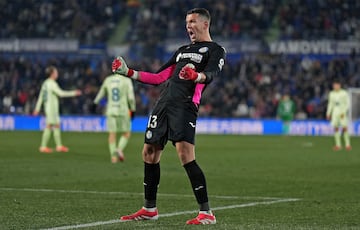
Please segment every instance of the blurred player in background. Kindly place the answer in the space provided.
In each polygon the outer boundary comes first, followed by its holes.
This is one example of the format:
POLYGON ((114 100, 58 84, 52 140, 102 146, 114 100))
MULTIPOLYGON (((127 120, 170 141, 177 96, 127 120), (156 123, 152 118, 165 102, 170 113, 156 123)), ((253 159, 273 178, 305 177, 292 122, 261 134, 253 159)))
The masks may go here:
POLYGON ((345 145, 346 150, 351 150, 350 138, 348 130, 348 119, 347 115, 349 108, 349 96, 347 92, 342 88, 341 83, 339 79, 335 79, 332 86, 333 90, 329 94, 328 98, 328 102, 326 116, 329 121, 331 118, 331 124, 334 129, 334 133, 335 145, 332 150, 337 151, 342 149, 341 141, 341 127, 343 134, 345 145))
POLYGON ((41 89, 36 105, 33 115, 38 115, 41 108, 42 104, 44 105, 44 110, 46 118, 46 126, 43 132, 41 144, 39 151, 43 153, 50 153, 54 151, 47 146, 49 140, 51 135, 51 131, 53 131, 56 148, 56 152, 68 152, 69 150, 66 146, 62 145, 60 127, 59 102, 58 97, 70 97, 82 95, 80 90, 65 91, 61 89, 56 81, 58 77, 58 69, 54 66, 50 66, 45 69, 45 73, 47 78, 42 85, 41 89))
POLYGON ((131 119, 134 115, 136 107, 133 85, 132 84, 132 80, 126 77, 113 74, 107 77, 104 81, 94 101, 95 106, 107 94, 107 105, 106 110, 107 122, 107 126, 109 134, 108 141, 109 149, 112 163, 116 163, 119 161, 124 161, 124 154, 123 152, 129 140, 131 133, 131 119), (122 134, 117 145, 116 143, 116 133, 119 132, 122 134))
POLYGON ((113 61, 112 68, 113 72, 130 77, 144 83, 156 85, 164 83, 164 88, 149 118, 145 136, 145 142, 142 153, 144 162, 144 192, 145 198, 144 207, 134 214, 120 217, 122 221, 158 219, 158 212, 156 204, 156 200, 160 177, 160 160, 162 152, 168 140, 172 141, 175 147, 179 158, 186 171, 192 186, 194 194, 199 205, 200 212, 196 218, 188 220, 186 224, 216 224, 216 219, 209 206, 206 182, 204 174, 195 159, 195 130, 201 96, 204 89, 220 72, 224 64, 225 50, 211 39, 209 31, 210 23, 210 14, 206 9, 196 8, 187 12, 186 19, 186 27, 191 43, 179 48, 168 62, 156 73, 137 71, 128 68, 123 59, 119 57, 113 61))
POLYGON ((295 105, 293 101, 290 98, 289 94, 285 93, 279 103, 277 110, 277 116, 282 122, 282 132, 284 135, 288 135, 290 130, 290 122, 294 119, 295 109, 295 105))

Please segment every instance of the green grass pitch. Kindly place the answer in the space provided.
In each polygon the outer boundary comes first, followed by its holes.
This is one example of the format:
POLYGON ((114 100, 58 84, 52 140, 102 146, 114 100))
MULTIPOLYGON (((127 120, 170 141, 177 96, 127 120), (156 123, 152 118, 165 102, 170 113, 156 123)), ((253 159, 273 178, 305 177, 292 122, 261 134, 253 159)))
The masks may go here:
POLYGON ((142 148, 143 134, 133 134, 125 153, 127 161, 115 165, 110 163, 106 133, 63 133, 63 141, 70 149, 69 153, 40 154, 38 150, 42 132, 4 132, 0 133, 0 229, 42 229, 69 226, 61 229, 71 229, 77 226, 86 229, 322 229, 360 229, 360 138, 352 138, 353 150, 349 152, 345 151, 333 152, 331 148, 333 143, 332 137, 239 136, 231 135, 198 135, 196 151, 198 161, 206 175, 211 205, 215 210, 218 223, 213 226, 186 226, 184 221, 196 215, 197 205, 184 169, 182 168, 172 145, 168 143, 161 161, 161 180, 159 189, 158 206, 161 216, 158 221, 128 222, 122 224, 115 221, 122 215, 132 213, 141 207, 143 203, 142 191, 143 165, 140 152, 142 148))

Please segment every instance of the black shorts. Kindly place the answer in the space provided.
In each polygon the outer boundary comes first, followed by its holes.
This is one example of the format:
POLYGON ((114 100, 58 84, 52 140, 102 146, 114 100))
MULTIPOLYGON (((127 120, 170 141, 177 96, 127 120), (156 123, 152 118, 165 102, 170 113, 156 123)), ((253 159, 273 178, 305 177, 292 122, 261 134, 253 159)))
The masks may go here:
POLYGON ((157 144, 164 147, 169 139, 174 143, 181 141, 185 141, 192 144, 195 144, 195 131, 196 121, 198 114, 198 109, 196 105, 192 102, 181 102, 172 103, 166 102, 168 103, 157 103, 154 108, 149 118, 145 135, 145 143, 150 144, 157 144))

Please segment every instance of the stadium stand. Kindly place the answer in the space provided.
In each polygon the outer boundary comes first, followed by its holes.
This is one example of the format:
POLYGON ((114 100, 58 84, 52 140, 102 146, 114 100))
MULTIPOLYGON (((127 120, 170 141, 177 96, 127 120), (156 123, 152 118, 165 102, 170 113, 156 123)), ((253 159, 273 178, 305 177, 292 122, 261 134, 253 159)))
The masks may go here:
POLYGON ((279 1, 275 0, 251 1, 218 1, 214 0, 190 1, 178 1, 174 0, 164 1, 158 1, 146 0, 137 14, 133 19, 131 28, 128 32, 128 37, 131 41, 138 42, 147 42, 162 41, 169 38, 174 38, 183 37, 185 34, 184 16, 189 7, 203 7, 209 10, 214 18, 211 29, 212 36, 226 38, 249 39, 262 39, 271 25, 272 19, 279 1), (184 25, 183 27, 178 25, 184 25))
POLYGON ((30 0, 28 1, 14 0, 12 1, 0 1, 0 20, 2 23, 0 30, 0 38, 12 39, 19 38, 76 38, 83 44, 91 44, 104 43, 109 37, 116 24, 126 12, 126 5, 124 1, 109 0, 99 1, 95 0, 83 1, 79 0, 75 1, 68 0, 62 1, 30 0))
MULTIPOLYGON (((297 118, 324 118, 328 90, 330 89, 330 79, 337 77, 342 77, 346 86, 360 87, 360 58, 356 57, 345 59, 337 59, 326 62, 312 61, 300 60, 296 58, 285 58, 278 56, 261 55, 245 58, 232 65, 226 65, 222 76, 214 81, 205 92, 200 113, 203 116, 267 118, 274 117, 277 104, 282 93, 289 92, 297 104, 297 118)), ((50 63, 59 66, 60 72, 59 84, 64 88, 82 88, 86 94, 78 98, 62 99, 63 114, 89 114, 89 107, 102 80, 109 72, 111 59, 105 59, 92 66, 88 60, 52 59, 45 63, 27 60, 26 58, 0 59, 0 88, 1 94, 0 113, 10 113, 29 114, 34 105, 43 77, 42 72, 46 65, 50 63)), ((138 114, 147 115, 159 93, 158 88, 137 83, 136 88, 138 114)), ((159 61, 150 64, 144 63, 131 65, 145 70, 154 71, 160 66, 159 61)))
POLYGON ((359 30, 360 24, 360 15, 359 11, 360 7, 360 2, 355 0, 342 1, 336 0, 312 0, 300 1, 288 1, 280 7, 278 16, 279 16, 280 39, 306 39, 310 40, 317 39, 353 40, 359 40, 360 36, 359 30))
MULTIPOLYGON (((240 40, 244 41, 259 40, 263 41, 271 31, 279 31, 270 38, 275 40, 302 39, 311 40, 315 39, 352 40, 359 39, 360 15, 360 2, 353 0, 346 1, 330 0, 296 1, 261 0, 227 1, 204 0, 191 2, 170 0, 158 1, 147 0, 141 1, 117 1, 113 0, 99 1, 23 1, 16 0, 5 3, 0 1, 0 19, 3 25, 0 29, 0 39, 31 38, 77 38, 81 44, 92 44, 105 43, 108 39, 118 21, 126 14, 130 19, 125 39, 132 44, 144 43, 141 54, 146 54, 140 61, 128 59, 129 65, 137 69, 155 71, 161 66, 162 58, 153 49, 162 41, 186 36, 184 28, 184 10, 193 7, 208 7, 213 16, 212 33, 215 38, 240 40)), ((296 56, 274 55, 263 53, 245 55, 225 65, 221 78, 216 79, 205 92, 200 112, 201 116, 266 118, 275 117, 276 105, 282 93, 289 92, 295 101, 297 108, 297 118, 324 118, 325 108, 330 81, 335 77, 340 77, 344 80, 345 86, 360 87, 360 58, 355 52, 351 55, 323 60, 311 59, 296 56)), ((89 58, 85 55, 80 58, 66 57, 35 58, 24 55, 0 55, 0 113, 31 114, 43 77, 43 70, 48 63, 58 65, 60 72, 59 84, 65 89, 80 88, 86 93, 80 97, 61 100, 62 114, 89 114, 89 107, 101 82, 109 72, 112 58, 106 55, 96 59, 89 58)), ((159 93, 159 89, 136 82, 137 114, 147 115, 159 93)), ((102 113, 100 108, 97 113, 102 113)))

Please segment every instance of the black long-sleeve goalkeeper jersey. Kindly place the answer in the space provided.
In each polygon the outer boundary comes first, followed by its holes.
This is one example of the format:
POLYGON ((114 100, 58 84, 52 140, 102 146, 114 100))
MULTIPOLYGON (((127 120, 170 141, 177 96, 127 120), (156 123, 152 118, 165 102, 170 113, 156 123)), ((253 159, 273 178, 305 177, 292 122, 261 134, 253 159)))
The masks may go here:
POLYGON ((140 73, 140 81, 151 84, 160 84, 164 82, 164 87, 159 98, 158 103, 165 102, 187 102, 191 101, 199 106, 202 93, 206 87, 213 79, 216 76, 220 73, 224 64, 225 54, 225 49, 214 42, 195 42, 188 45, 183 46, 178 49, 167 63, 161 67, 155 76, 144 76, 148 73, 144 72, 140 73), (193 81, 185 80, 179 78, 179 72, 188 63, 194 64, 196 72, 203 72, 206 76, 205 82, 201 83, 197 83, 193 81))

